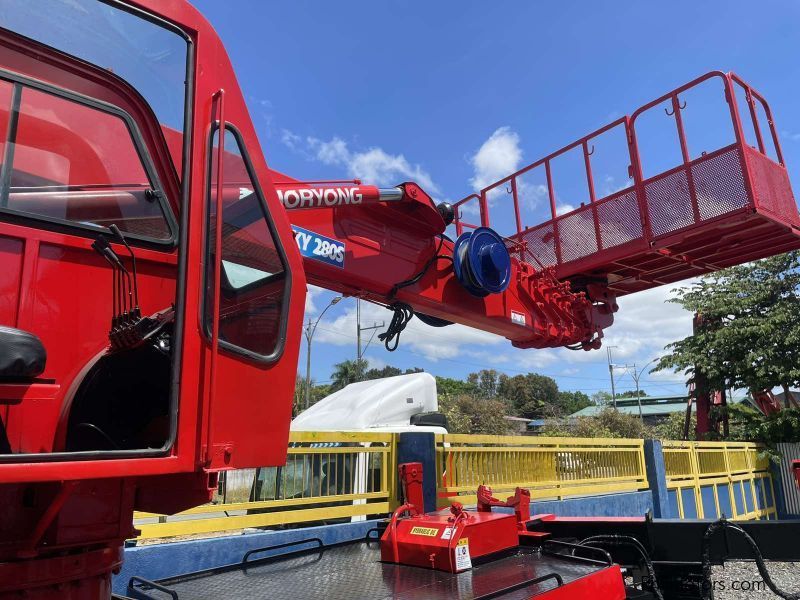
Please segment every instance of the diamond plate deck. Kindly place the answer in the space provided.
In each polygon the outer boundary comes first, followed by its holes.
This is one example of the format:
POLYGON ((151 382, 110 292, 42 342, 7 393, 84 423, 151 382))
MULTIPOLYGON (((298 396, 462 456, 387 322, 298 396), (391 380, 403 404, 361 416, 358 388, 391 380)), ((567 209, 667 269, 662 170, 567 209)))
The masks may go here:
MULTIPOLYGON (((348 545, 332 547, 250 562, 244 568, 238 565, 216 571, 204 572, 162 580, 157 583, 175 592, 180 600, 217 600, 234 598, 244 600, 313 600, 438 599, 474 600, 555 572, 562 576, 564 585, 602 569, 602 565, 541 554, 522 548, 515 554, 477 565, 471 571, 455 574, 379 562, 379 544, 354 543, 348 545)), ((555 579, 527 586, 496 597, 511 600, 528 598, 556 587, 555 579)), ((145 584, 136 584, 134 598, 167 598, 163 591, 148 590, 145 584)))

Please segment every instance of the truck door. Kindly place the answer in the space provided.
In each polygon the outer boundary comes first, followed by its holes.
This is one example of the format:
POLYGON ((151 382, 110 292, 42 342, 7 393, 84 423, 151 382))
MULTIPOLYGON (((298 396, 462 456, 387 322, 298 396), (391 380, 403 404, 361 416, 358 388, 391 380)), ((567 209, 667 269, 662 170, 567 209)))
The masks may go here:
MULTIPOLYGON (((289 314, 302 311, 302 304, 290 305, 292 278, 286 254, 242 135, 234 123, 216 120, 211 133, 211 161, 208 187, 205 286, 203 306, 203 326, 209 347, 206 462, 212 468, 282 465, 286 453, 291 406, 287 399, 292 396, 295 382, 296 350, 281 360, 286 349, 289 314)), ((216 101, 221 105, 222 95, 216 101)))

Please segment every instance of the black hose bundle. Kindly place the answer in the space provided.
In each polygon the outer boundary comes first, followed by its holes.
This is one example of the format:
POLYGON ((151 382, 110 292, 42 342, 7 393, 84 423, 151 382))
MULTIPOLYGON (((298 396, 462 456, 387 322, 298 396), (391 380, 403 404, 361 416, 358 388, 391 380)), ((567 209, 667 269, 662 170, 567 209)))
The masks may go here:
POLYGON ((657 583, 656 575, 654 567, 649 555, 643 545, 635 538, 631 536, 613 535, 595 535, 587 538, 581 541, 580 545, 592 544, 622 547, 632 547, 640 554, 647 569, 652 589, 658 600, 664 600, 664 597, 657 583))
POLYGON ((401 333, 406 327, 415 314, 413 308, 408 304, 401 302, 397 302, 387 307, 394 311, 392 319, 386 331, 378 335, 378 339, 384 342, 387 351, 393 352, 398 346, 401 333))
POLYGON ((711 578, 712 573, 710 551, 710 540, 717 531, 728 529, 740 533, 751 547, 759 573, 767 586, 775 595, 786 600, 800 600, 800 593, 792 593, 780 590, 771 578, 768 572, 762 555, 754 539, 741 527, 723 518, 709 525, 703 537, 702 546, 702 587, 701 591, 703 600, 714 600, 714 593, 711 578))

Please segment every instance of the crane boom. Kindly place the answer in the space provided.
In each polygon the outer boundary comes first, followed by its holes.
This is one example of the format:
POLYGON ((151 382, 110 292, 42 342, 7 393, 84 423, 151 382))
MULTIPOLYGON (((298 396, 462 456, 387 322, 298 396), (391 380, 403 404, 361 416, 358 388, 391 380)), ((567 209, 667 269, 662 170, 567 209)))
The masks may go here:
POLYGON ((276 187, 289 216, 310 283, 392 307, 400 303, 423 315, 436 317, 436 323, 455 322, 504 336, 519 348, 563 347, 590 349, 599 348, 604 329, 612 325, 618 297, 800 247, 800 221, 770 109, 763 97, 735 74, 715 71, 704 75, 588 135, 461 200, 453 206, 437 204, 416 183, 405 183, 389 190, 354 183, 332 187, 324 182, 297 182, 276 173, 276 187), (695 88, 720 83, 733 131, 732 143, 691 156, 681 112, 687 109, 683 95, 695 88), (647 177, 642 166, 641 135, 637 136, 637 124, 649 113, 667 104, 666 117, 675 121, 681 164, 647 177), (596 191, 592 170, 593 142, 612 133, 623 135, 628 149, 622 158, 630 175, 630 185, 603 195, 596 191), (491 262, 499 257, 496 241, 501 241, 510 253, 507 284, 488 292, 458 272, 460 241, 497 223, 497 238, 486 237, 469 247, 476 261, 485 260, 490 273, 503 268, 491 262), (565 212, 556 207, 563 194, 556 188, 551 165, 572 151, 580 154, 585 167, 589 201, 565 212), (528 227, 521 222, 527 191, 523 179, 539 169, 545 171, 551 219, 528 227), (748 144, 741 121, 750 117, 757 135, 756 145, 748 144), (739 115, 736 99, 737 90, 751 109, 749 115, 739 115), (757 115, 763 109, 771 136, 762 135, 757 115), (497 218, 499 212, 511 209, 515 217, 510 224, 497 218), (452 222, 458 241, 445 235, 452 222), (468 223, 470 215, 479 216, 479 222, 468 223))

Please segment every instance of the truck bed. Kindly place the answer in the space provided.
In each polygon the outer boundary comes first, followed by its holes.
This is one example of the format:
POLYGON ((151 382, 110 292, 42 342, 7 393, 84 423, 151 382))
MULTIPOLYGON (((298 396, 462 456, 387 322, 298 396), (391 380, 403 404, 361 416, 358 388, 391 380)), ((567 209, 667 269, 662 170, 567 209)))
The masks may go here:
POLYGON ((380 562, 379 542, 375 541, 360 541, 334 546, 309 548, 274 557, 247 561, 248 554, 241 563, 152 582, 132 577, 127 593, 129 597, 144 600, 167 598, 186 600, 217 600, 231 598, 247 600, 288 600, 309 599, 341 600, 410 599, 457 599, 470 600, 500 598, 509 600, 526 598, 570 583, 609 567, 596 561, 543 553, 523 546, 513 553, 478 564, 471 570, 456 574, 380 562))

